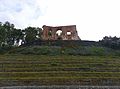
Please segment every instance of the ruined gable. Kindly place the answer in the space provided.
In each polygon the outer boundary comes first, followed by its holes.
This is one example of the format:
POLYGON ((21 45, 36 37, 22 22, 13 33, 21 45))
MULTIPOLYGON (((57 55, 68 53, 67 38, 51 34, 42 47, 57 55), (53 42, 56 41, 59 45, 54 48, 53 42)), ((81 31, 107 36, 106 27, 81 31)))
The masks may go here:
POLYGON ((59 26, 55 27, 49 26, 44 25, 43 28, 43 35, 42 36, 43 40, 80 40, 80 39, 77 32, 76 27, 76 25, 64 26, 59 26))

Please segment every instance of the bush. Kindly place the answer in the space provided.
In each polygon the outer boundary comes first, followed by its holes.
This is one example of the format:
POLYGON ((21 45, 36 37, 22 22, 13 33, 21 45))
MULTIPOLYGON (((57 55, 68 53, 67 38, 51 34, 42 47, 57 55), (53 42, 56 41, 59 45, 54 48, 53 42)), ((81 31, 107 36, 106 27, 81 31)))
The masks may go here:
POLYGON ((8 53, 12 53, 23 54, 29 54, 42 55, 56 55, 60 54, 60 48, 59 47, 55 47, 43 46, 30 46, 26 47, 21 47, 17 49, 13 50, 12 50, 8 53))
MULTIPOLYGON (((87 46, 71 47, 72 48, 68 47, 52 46, 29 46, 25 47, 19 47, 15 49, 13 49, 10 51, 9 52, 9 53, 18 54, 27 54, 42 55, 54 55, 52 56, 57 55, 75 55, 90 56, 111 56, 109 55, 116 56, 120 56, 120 50, 115 50, 110 48, 95 46, 87 46)), ((4 50, 2 49, 0 49, 0 50, 4 50)))

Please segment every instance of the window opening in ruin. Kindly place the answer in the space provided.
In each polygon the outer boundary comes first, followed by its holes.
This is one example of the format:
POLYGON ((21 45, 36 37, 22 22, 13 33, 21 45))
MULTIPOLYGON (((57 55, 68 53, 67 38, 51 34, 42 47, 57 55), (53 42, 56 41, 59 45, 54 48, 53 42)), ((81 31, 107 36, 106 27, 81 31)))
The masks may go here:
POLYGON ((71 35, 72 33, 71 32, 67 32, 67 35, 71 35))
POLYGON ((63 31, 59 30, 55 33, 59 36, 61 36, 62 32, 63 31))
POLYGON ((52 35, 52 31, 50 30, 48 33, 49 37, 50 36, 52 35))

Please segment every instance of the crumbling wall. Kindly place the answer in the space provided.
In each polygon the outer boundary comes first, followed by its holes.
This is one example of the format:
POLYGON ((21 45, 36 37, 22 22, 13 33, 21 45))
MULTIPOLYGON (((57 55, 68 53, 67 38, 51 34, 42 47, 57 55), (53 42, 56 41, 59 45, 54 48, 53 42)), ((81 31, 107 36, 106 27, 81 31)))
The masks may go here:
POLYGON ((77 32, 76 27, 76 25, 64 26, 60 26, 56 27, 48 26, 44 25, 43 28, 43 35, 42 36, 43 40, 80 40, 80 39, 77 32))

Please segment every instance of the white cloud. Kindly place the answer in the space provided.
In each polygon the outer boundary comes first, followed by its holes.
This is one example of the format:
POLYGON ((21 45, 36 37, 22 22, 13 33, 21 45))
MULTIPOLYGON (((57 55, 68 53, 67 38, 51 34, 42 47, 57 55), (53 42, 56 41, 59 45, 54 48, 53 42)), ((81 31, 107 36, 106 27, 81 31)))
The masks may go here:
POLYGON ((45 24, 47 25, 51 25, 53 26, 60 25, 77 25, 77 29, 80 37, 84 40, 97 40, 102 39, 103 36, 108 35, 115 36, 115 35, 119 37, 120 29, 120 1, 118 0, 0 0, 0 2, 2 5, 0 7, 0 19, 1 21, 10 20, 10 21, 15 23, 18 27, 22 27, 23 28, 29 26, 27 25, 43 27, 41 26, 45 24))
MULTIPOLYGON (((15 23, 16 26, 20 28, 20 27, 24 28, 27 27, 27 26, 32 24, 34 20, 35 20, 40 16, 44 15, 44 10, 43 12, 44 7, 39 5, 43 4, 44 3, 38 4, 39 3, 35 0, 1 0, 0 3, 1 4, 0 7, 0 19, 2 22, 9 21, 13 23, 15 23)), ((43 0, 38 0, 41 1, 43 0)))
POLYGON ((38 20, 37 20, 35 24, 38 26, 42 25, 43 24, 56 26, 57 25, 64 25, 75 24, 77 25, 77 29, 80 37, 82 38, 80 39, 91 40, 98 40, 102 39, 103 36, 108 35, 108 36, 110 35, 115 36, 115 35, 119 37, 120 27, 120 1, 118 0, 50 0, 48 6, 47 13, 43 16, 42 17, 40 16, 38 20))

